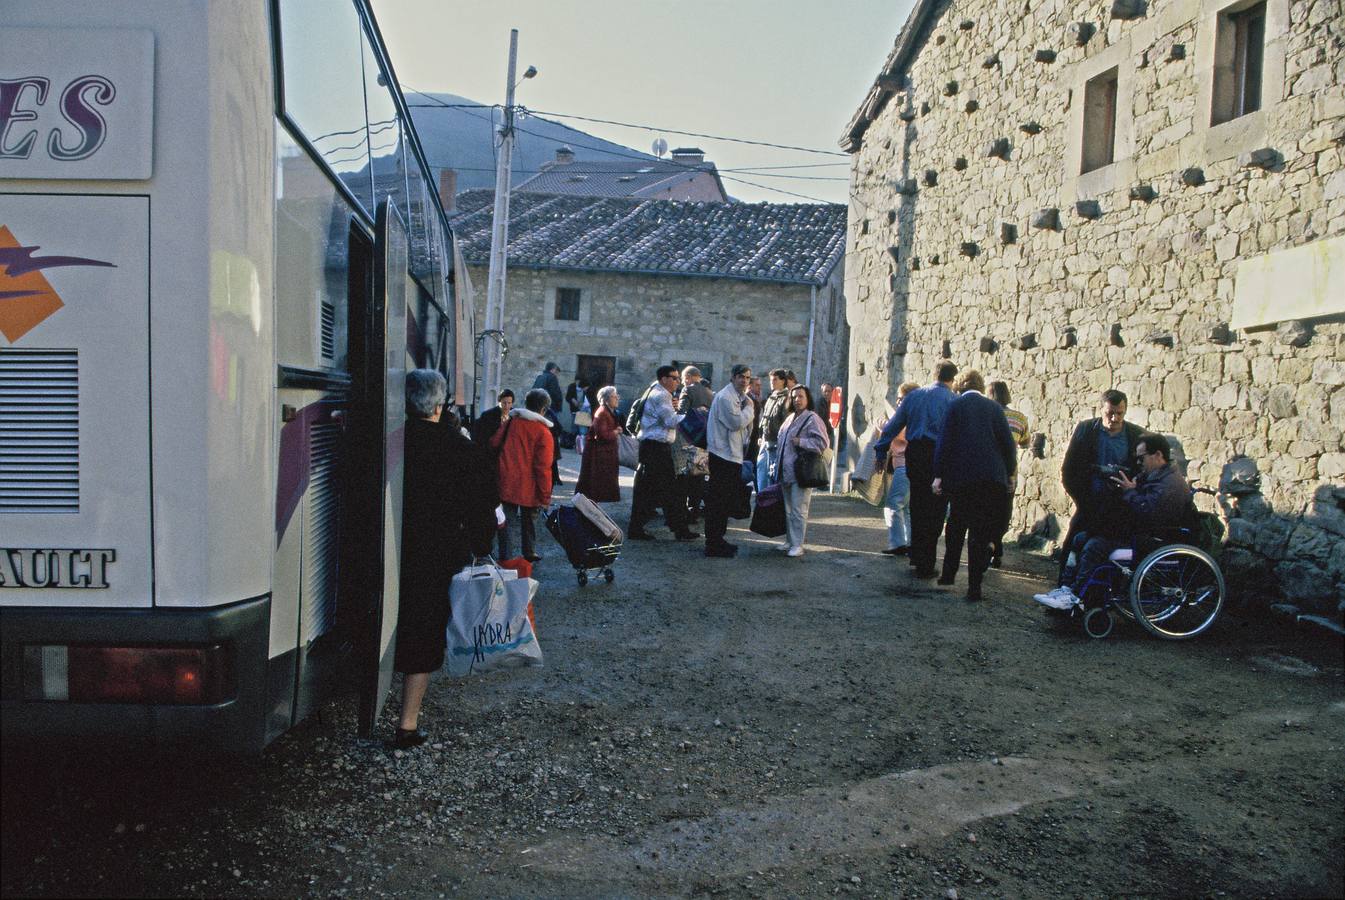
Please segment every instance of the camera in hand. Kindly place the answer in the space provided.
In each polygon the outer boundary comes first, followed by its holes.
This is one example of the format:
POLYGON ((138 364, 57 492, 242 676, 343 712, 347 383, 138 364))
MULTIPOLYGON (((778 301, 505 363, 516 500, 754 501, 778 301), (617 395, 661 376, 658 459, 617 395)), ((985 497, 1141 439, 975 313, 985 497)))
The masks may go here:
POLYGON ((1110 478, 1124 474, 1128 474, 1128 470, 1125 467, 1118 464, 1095 464, 1091 467, 1094 473, 1104 478, 1110 478))

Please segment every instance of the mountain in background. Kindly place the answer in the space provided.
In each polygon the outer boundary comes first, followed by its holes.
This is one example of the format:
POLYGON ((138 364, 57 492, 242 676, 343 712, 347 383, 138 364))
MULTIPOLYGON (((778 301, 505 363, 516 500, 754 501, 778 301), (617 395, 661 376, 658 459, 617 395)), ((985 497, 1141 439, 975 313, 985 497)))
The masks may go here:
MULTIPOLYGON (((406 98, 429 165, 437 181, 441 169, 452 169, 457 173, 456 192, 479 188, 493 188, 495 179, 494 131, 503 116, 499 108, 474 106, 475 101, 448 93, 427 94, 408 92, 406 98)), ((516 185, 538 173, 544 163, 554 162, 557 148, 567 146, 572 149, 576 160, 607 161, 629 160, 634 165, 643 160, 655 160, 654 156, 605 140, 571 127, 539 117, 527 116, 518 121, 512 161, 512 183, 516 185)))

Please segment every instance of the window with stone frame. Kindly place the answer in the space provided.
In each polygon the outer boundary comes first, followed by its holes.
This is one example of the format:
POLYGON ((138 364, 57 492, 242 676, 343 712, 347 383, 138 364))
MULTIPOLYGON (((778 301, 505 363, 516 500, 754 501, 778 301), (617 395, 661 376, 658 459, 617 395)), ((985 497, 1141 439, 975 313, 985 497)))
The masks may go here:
POLYGON ((1112 164, 1115 160, 1117 102, 1118 92, 1118 68, 1112 68, 1087 81, 1084 90, 1083 130, 1082 137, 1081 174, 1112 164))
POLYGON ((829 291, 829 305, 827 323, 828 333, 834 333, 837 327, 839 306, 836 288, 832 287, 829 291))
POLYGON ((554 319, 558 321, 580 321, 582 293, 580 288, 558 287, 555 291, 554 319))
POLYGON ((1262 90, 1266 35, 1266 1, 1262 0, 1251 5, 1241 4, 1219 13, 1216 27, 1214 76, 1211 100, 1211 125, 1217 125, 1259 110, 1262 105, 1262 90))

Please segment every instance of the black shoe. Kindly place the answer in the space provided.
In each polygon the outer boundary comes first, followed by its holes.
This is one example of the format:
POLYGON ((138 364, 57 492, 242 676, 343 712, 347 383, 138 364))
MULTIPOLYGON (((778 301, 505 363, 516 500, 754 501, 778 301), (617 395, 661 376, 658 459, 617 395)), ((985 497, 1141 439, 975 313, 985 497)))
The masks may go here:
POLYGON ((718 545, 707 545, 704 552, 707 557, 720 558, 735 558, 738 552, 738 547, 726 542, 718 545))
POLYGON ((937 580, 937 584, 943 586, 952 586, 955 582, 955 575, 942 574, 937 580))
POLYGON ((533 553, 525 556, 525 559, 530 563, 536 563, 542 561, 543 557, 541 555, 533 553))
POLYGON ((934 578, 938 573, 934 568, 924 569, 916 567, 913 574, 918 579, 925 579, 934 578))
POLYGON ((908 554, 908 548, 904 546, 903 547, 891 548, 886 549, 880 552, 886 555, 895 556, 900 556, 908 554))
POLYGON ((404 729, 400 728, 396 729, 394 738, 391 743, 393 749, 405 750, 421 746, 429 739, 428 733, 420 729, 404 729))
POLYGON ((687 529, 675 534, 676 541, 690 541, 698 539, 701 535, 699 533, 689 529, 687 529))
POLYGON ((991 567, 997 569, 1001 568, 1002 564, 1002 555, 996 555, 991 557, 990 564, 991 567))
POLYGON ((655 539, 653 535, 642 529, 633 529, 628 532, 626 536, 628 539, 640 541, 651 541, 655 539))
POLYGON ((968 591, 965 597, 966 602, 971 603, 983 602, 984 598, 979 588, 974 590, 968 590, 968 591))

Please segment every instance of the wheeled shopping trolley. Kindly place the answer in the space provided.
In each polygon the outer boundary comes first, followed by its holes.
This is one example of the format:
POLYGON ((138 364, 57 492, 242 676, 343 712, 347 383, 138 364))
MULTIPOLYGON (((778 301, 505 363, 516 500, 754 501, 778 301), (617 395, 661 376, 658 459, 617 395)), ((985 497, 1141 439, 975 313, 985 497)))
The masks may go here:
POLYGON ((582 494, 574 494, 572 506, 555 506, 546 513, 544 520, 546 527, 565 552, 568 560, 575 569, 578 583, 582 586, 588 584, 590 571, 597 569, 608 583, 614 582, 615 574, 611 566, 619 557, 623 540, 620 528, 594 503, 582 494))

